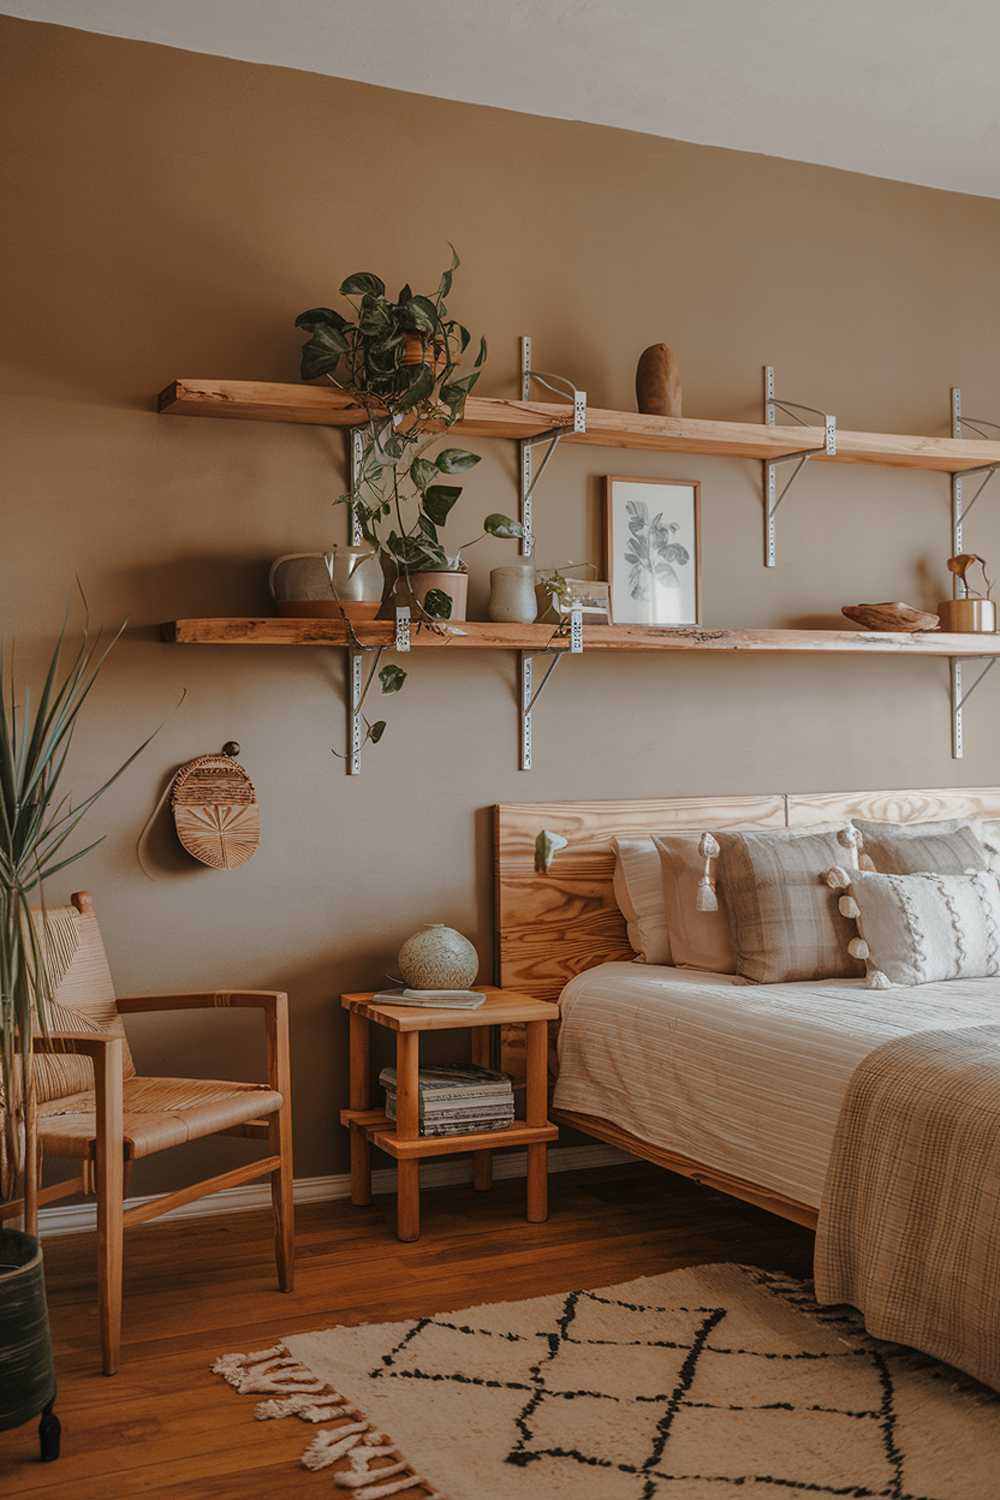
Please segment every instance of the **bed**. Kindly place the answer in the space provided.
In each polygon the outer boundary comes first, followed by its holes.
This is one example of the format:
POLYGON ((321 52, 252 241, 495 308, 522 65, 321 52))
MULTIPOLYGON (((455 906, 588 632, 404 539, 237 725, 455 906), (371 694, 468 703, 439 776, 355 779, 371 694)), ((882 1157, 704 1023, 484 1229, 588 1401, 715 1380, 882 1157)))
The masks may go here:
MULTIPOLYGON (((953 981, 900 992, 867 990, 859 980, 747 987, 722 976, 635 963, 613 892, 612 839, 641 833, 816 825, 853 816, 898 822, 1000 816, 1000 788, 652 799, 609 803, 504 804, 495 809, 497 982, 560 1003, 559 1073, 553 1105, 559 1122, 813 1229, 840 1105, 856 1064, 884 1043, 913 1032, 980 1025, 998 1016, 996 980, 953 981), (548 870, 536 867, 536 841, 544 831, 563 841, 548 870)), ((517 1069, 518 1036, 504 1037, 505 1065, 517 1069)))

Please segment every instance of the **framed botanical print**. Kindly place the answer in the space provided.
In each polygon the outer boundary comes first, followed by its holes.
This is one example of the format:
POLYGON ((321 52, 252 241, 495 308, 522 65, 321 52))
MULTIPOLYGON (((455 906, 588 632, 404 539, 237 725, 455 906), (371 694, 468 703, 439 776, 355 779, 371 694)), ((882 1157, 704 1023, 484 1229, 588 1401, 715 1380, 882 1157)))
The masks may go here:
POLYGON ((693 481, 608 476, 605 481, 606 561, 611 594, 611 610, 614 623, 677 625, 700 623, 700 484, 693 481))

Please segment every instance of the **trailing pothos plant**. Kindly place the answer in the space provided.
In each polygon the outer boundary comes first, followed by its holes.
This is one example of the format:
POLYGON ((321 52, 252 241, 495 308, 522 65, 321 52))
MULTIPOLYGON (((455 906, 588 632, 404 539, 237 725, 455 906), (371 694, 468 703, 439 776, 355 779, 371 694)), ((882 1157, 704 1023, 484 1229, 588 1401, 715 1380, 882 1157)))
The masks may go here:
MULTIPOLYGON (((445 446, 431 456, 430 451, 463 416, 466 400, 479 381, 487 356, 486 340, 481 338, 470 369, 462 371, 472 340, 469 330, 448 312, 447 301, 460 261, 452 246, 452 258, 431 295, 415 293, 407 283, 392 300, 382 278, 370 272, 358 272, 344 279, 339 290, 354 312, 352 319, 327 306, 304 310, 294 321, 310 335, 300 354, 303 380, 323 378, 350 395, 365 412, 360 463, 355 464, 350 491, 337 496, 334 503, 349 505, 364 538, 379 555, 419 623, 445 631, 453 603, 445 591, 432 588, 419 603, 412 588, 411 574, 426 571, 464 571, 463 551, 487 535, 512 540, 524 535, 521 525, 503 513, 488 513, 477 536, 449 550, 441 534, 463 490, 454 480, 480 462, 480 456, 461 447, 445 446)), ((407 676, 399 666, 386 666, 378 675, 383 692, 399 691, 407 676)), ((368 739, 379 740, 386 725, 367 723, 368 739)))

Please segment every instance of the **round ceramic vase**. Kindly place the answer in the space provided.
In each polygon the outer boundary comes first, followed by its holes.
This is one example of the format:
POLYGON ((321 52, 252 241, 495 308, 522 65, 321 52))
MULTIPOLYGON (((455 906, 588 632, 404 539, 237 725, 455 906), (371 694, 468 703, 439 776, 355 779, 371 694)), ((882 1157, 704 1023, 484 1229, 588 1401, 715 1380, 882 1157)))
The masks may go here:
POLYGON ((536 575, 534 565, 530 563, 503 566, 493 569, 490 574, 491 590, 487 613, 491 621, 507 623, 533 623, 537 618, 536 575))
POLYGON ((398 956, 399 973, 409 987, 416 989, 467 989, 475 982, 479 966, 478 954, 471 942, 457 931, 443 924, 427 924, 403 943, 398 956))

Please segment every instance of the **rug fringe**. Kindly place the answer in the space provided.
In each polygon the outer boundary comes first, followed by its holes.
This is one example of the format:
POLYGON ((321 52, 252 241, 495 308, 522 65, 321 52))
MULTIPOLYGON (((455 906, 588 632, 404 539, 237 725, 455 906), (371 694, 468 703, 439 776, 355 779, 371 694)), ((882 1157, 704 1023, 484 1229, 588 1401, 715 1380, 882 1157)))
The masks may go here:
POLYGON ((375 1432, 364 1413, 301 1364, 279 1343, 269 1348, 245 1354, 231 1353, 216 1359, 211 1368, 241 1395, 266 1394, 272 1398, 258 1403, 255 1409, 256 1420, 282 1419, 291 1415, 315 1424, 339 1417, 346 1418, 339 1425, 319 1431, 303 1453, 302 1465, 311 1472, 324 1469, 346 1458, 350 1467, 332 1475, 337 1487, 351 1492, 354 1500, 381 1500, 417 1485, 426 1491, 427 1500, 446 1500, 405 1460, 387 1435, 375 1432), (397 1461, 372 1468, 373 1460, 389 1458, 397 1461))

